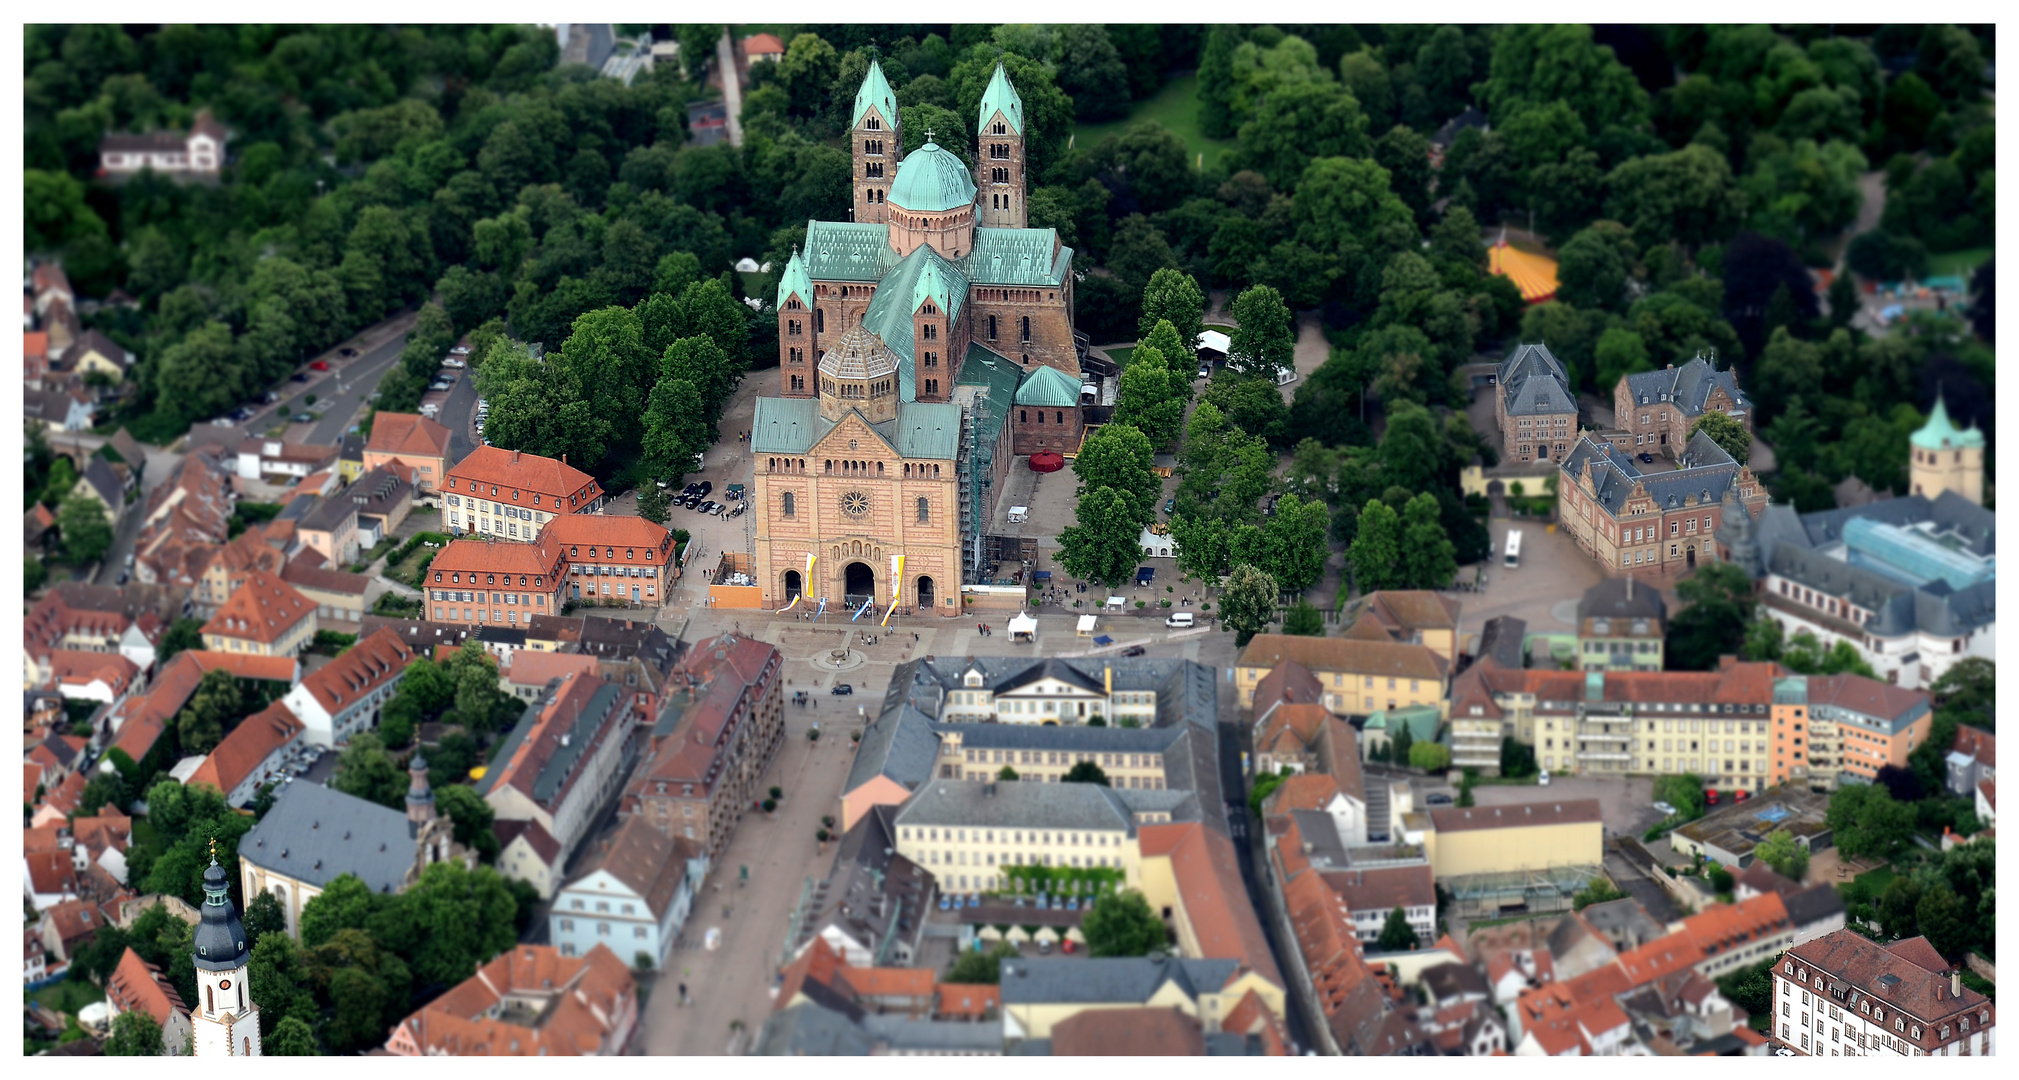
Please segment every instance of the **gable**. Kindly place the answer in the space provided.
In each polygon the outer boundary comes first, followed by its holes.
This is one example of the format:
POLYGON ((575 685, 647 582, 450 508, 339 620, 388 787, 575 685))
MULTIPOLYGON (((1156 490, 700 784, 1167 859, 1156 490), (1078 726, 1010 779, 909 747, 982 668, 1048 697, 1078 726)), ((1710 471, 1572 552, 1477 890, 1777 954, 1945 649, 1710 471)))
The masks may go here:
POLYGON ((879 431, 857 412, 851 410, 807 451, 809 457, 853 455, 859 459, 866 455, 872 458, 883 457, 893 460, 902 457, 897 450, 879 431))
POLYGON ((599 869, 566 886, 564 893, 601 898, 621 898, 634 901, 643 900, 634 889, 608 870, 599 869))

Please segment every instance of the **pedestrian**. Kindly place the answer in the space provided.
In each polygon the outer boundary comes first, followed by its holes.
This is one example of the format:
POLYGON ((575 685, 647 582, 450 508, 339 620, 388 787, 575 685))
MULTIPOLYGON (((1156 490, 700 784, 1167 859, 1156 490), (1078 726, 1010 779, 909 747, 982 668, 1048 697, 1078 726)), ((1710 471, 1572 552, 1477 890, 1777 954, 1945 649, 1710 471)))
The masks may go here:
POLYGON ((678 988, 679 994, 679 1001, 682 1006, 688 1003, 688 993, 686 983, 681 983, 678 988))

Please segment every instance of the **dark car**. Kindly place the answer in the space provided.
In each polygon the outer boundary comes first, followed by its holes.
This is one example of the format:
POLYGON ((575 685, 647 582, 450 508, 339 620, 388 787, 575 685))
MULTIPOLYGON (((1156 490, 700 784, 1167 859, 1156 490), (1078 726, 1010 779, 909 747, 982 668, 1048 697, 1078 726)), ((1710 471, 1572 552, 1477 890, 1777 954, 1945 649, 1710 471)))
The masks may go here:
POLYGON ((305 372, 298 372, 291 376, 291 381, 305 383, 310 381, 310 375, 305 372))
POLYGON ((1143 646, 1133 646, 1125 650, 1123 654, 1126 657, 1134 657, 1144 655, 1146 650, 1143 646))
POLYGON ((1163 513, 1168 514, 1173 512, 1175 505, 1175 496, 1167 498, 1163 506, 1163 513))
POLYGON ((690 483, 683 488, 682 495, 695 495, 700 493, 701 489, 699 484, 695 483, 690 483))
POLYGON ((852 685, 847 683, 839 683, 831 688, 830 694, 836 696, 848 696, 854 693, 852 685))
POLYGON ((1646 464, 1652 464, 1655 459, 1651 453, 1643 452, 1637 455, 1639 462, 1646 464))
POLYGON ((308 412, 302 412, 297 414, 293 417, 293 421, 297 423, 313 423, 317 418, 315 414, 308 412))
POLYGON ((1425 801, 1427 805, 1449 805, 1453 803, 1453 795, 1442 793, 1435 793, 1426 796, 1425 801))
POLYGON ((712 482, 704 481, 699 483, 699 486, 697 490, 698 494, 705 496, 711 494, 713 489, 712 482))
POLYGON ((344 347, 339 350, 339 355, 346 357, 353 357, 358 355, 358 350, 351 347, 344 347))

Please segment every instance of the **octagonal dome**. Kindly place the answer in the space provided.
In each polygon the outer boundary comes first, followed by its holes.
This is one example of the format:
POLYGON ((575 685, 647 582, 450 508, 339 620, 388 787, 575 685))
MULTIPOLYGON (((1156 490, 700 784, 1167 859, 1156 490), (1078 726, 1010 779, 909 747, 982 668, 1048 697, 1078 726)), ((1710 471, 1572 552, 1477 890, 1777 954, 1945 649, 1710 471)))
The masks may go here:
POLYGON ((891 205, 915 213, 935 213, 970 206, 975 202, 977 189, 966 167, 958 156, 929 140, 923 146, 907 155, 900 164, 886 199, 891 205))
POLYGON ((894 374, 899 366, 897 357, 876 334, 859 324, 843 333, 820 359, 818 366, 822 374, 841 380, 865 380, 894 374))

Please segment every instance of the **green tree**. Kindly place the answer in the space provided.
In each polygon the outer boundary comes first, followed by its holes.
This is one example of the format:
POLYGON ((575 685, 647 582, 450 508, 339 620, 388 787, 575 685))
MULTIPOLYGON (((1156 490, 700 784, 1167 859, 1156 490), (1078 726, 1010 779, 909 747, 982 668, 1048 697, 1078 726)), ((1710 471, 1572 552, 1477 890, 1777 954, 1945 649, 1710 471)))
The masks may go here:
POLYGON ((1643 251, 1675 240, 1690 249, 1727 239, 1739 223, 1746 202, 1725 157, 1706 146, 1691 145, 1673 153, 1640 157, 1622 163, 1607 176, 1606 217, 1626 224, 1643 251))
MULTIPOLYGON (((1160 485, 1152 470, 1154 451, 1152 444, 1142 431, 1125 423, 1109 423, 1086 440, 1074 462, 1074 471, 1079 480, 1079 496, 1084 499, 1087 493, 1106 486, 1122 496, 1128 509, 1128 518, 1137 529, 1153 520, 1160 485)), ((1131 530, 1131 543, 1136 534, 1131 530)))
POLYGON ((1847 785, 1832 794, 1826 818, 1841 852, 1850 859, 1865 855, 1889 858, 1908 842, 1914 832, 1915 814, 1912 805, 1896 802, 1888 791, 1881 785, 1847 785))
POLYGON ((469 977, 480 965, 516 942, 517 901, 502 877, 488 866, 467 870, 459 862, 433 862, 401 899, 418 944, 406 956, 416 978, 424 984, 455 984, 469 977))
POLYGON ((352 737, 347 748, 340 755, 330 786, 339 791, 394 809, 404 809, 404 799, 410 780, 387 752, 381 738, 374 733, 364 732, 352 737))
POLYGON ((163 1056, 163 1038, 161 1025, 142 1009, 128 1009, 114 1018, 109 1035, 103 1047, 103 1053, 108 1056, 163 1056))
POLYGON ((1154 448, 1168 446, 1176 439, 1184 423, 1184 410, 1190 395, 1190 378, 1172 368, 1161 351, 1147 344, 1138 346, 1122 371, 1118 405, 1113 416, 1114 423, 1132 425, 1141 430, 1154 448))
POLYGON ((969 985, 981 984, 994 985, 1000 982, 1000 965, 1002 960, 1016 958, 1019 954, 1015 947, 1007 943, 999 943, 987 951, 971 950, 962 950, 949 967, 945 982, 954 984, 969 985))
POLYGON ((1981 718, 1973 717, 1967 722, 1989 725, 1995 708, 1995 662, 1985 658, 1969 657, 1958 662, 1931 684, 1930 689, 1938 708, 1947 711, 1981 713, 1981 718))
POLYGON ((1241 371, 1273 377, 1279 369, 1294 368, 1295 331, 1289 309, 1278 290, 1265 285, 1258 285, 1243 291, 1234 302, 1231 315, 1238 325, 1230 338, 1229 364, 1241 371))
POLYGON ((1417 933, 1410 923, 1405 909, 1398 904, 1390 912, 1374 945, 1375 952, 1411 951, 1422 945, 1417 933))
POLYGON ((1601 876, 1595 876, 1587 882, 1586 887, 1573 897, 1573 910, 1581 910, 1591 905, 1625 898, 1627 894, 1622 891, 1610 880, 1601 876))
POLYGON ((209 753, 248 710, 243 688, 228 669, 218 668, 205 673, 184 709, 177 715, 176 726, 182 750, 185 754, 198 755, 209 753))
POLYGON ((1059 562, 1070 574, 1115 587, 1129 579, 1142 555, 1139 539, 1142 526, 1129 495, 1101 485, 1080 495, 1076 508, 1076 523, 1061 532, 1059 562))
POLYGON ((998 772, 997 779, 1004 781, 1014 781, 1021 778, 1014 768, 1008 765, 1004 765, 998 772))
POLYGON ((1348 547, 1347 559, 1353 570, 1355 585, 1362 594, 1384 589, 1401 587, 1405 580, 1403 544, 1405 534, 1402 520, 1392 507, 1379 499, 1370 499, 1359 512, 1354 539, 1348 547))
POLYGON ((86 497, 66 498, 57 515, 57 523, 66 557, 73 564, 81 566, 97 562, 110 547, 113 539, 111 524, 103 507, 96 499, 86 497))
POLYGON ((1301 599, 1289 609, 1284 616, 1283 633, 1291 635, 1321 637, 1325 635, 1322 616, 1318 609, 1307 601, 1301 599))
POLYGON ((1732 1003, 1753 1016, 1763 1016, 1772 1014, 1774 989, 1772 976, 1773 957, 1719 977, 1715 981, 1721 993, 1732 1003))
POLYGON ((1076 116, 1092 122, 1118 118, 1127 114, 1130 100, 1128 70, 1104 26, 1094 24, 1069 24, 1058 28, 1058 87, 1073 98, 1076 116))
POLYGON ((1414 743, 1409 749, 1408 762, 1412 767, 1433 773, 1442 772, 1450 767, 1450 750, 1439 743, 1426 741, 1414 743))
POLYGON ((1167 929, 1139 890, 1130 889, 1117 893, 1102 893, 1083 918, 1082 929, 1087 941, 1089 954, 1094 957, 1119 957, 1142 956, 1168 945, 1167 929))
POLYGON ((1665 653, 1672 670, 1714 670, 1722 655, 1736 655, 1745 647, 1746 629, 1756 605, 1752 595, 1752 583, 1741 569, 1727 562, 1700 565, 1694 574, 1677 583, 1677 591, 1685 606, 1669 623, 1665 653))
POLYGON ((1609 393, 1628 375, 1654 370, 1645 341, 1639 333, 1626 326, 1615 326, 1607 329, 1599 336, 1594 351, 1597 385, 1600 390, 1609 393))
POLYGON ((201 628, 205 620, 191 618, 178 618, 169 626, 156 646, 156 660, 157 670, 164 670, 166 662, 182 651, 202 648, 201 628))
POLYGON ((1655 801, 1665 802, 1675 807, 1680 817, 1692 820, 1701 816, 1704 810, 1704 784, 1700 777, 1688 773, 1663 775, 1655 779, 1652 793, 1655 801))
POLYGON ((1242 564, 1232 567, 1220 598, 1222 621, 1236 633, 1236 647, 1244 647, 1252 637, 1261 632, 1274 620, 1280 591, 1272 576, 1251 565, 1242 564))
POLYGON ((1785 829, 1775 829, 1754 851, 1755 856, 1777 872, 1794 881, 1801 882, 1805 879, 1810 857, 1808 849, 1800 843, 1785 829))
POLYGON ((24 594, 31 595, 40 590, 47 581, 47 569, 39 558, 31 555, 24 557, 24 571, 23 588, 24 594))
POLYGON ((1599 132, 1610 126, 1630 128, 1647 116, 1649 98, 1628 68, 1619 62, 1610 46, 1595 45, 1592 27, 1573 24, 1533 24, 1505 28, 1495 35, 1487 79, 1475 89, 1497 124, 1505 122, 1531 103, 1566 102, 1588 131, 1599 132))
POLYGON ((1089 761, 1082 761, 1073 765, 1063 777, 1061 782, 1096 784, 1100 786, 1111 786, 1105 771, 1096 763, 1089 761))
POLYGON ((1259 172, 1280 190, 1293 190, 1313 160, 1332 157, 1366 158, 1373 148, 1368 132, 1369 122, 1358 101, 1343 86, 1327 81, 1282 86, 1259 100, 1249 121, 1241 126, 1239 134, 1239 155, 1242 166, 1259 172))
POLYGON ((1617 222, 1599 221, 1576 233, 1558 251, 1558 300, 1578 307, 1618 311, 1625 309, 1628 298, 1627 284, 1635 264, 1637 252, 1629 231, 1617 222))
POLYGON ((242 923, 247 935, 248 950, 256 948, 260 939, 267 934, 286 930, 286 916, 272 892, 262 891, 253 896, 246 905, 242 923))
POLYGON ((825 106, 838 73, 839 57, 833 46, 815 33, 801 33, 793 38, 778 66, 778 80, 789 96, 792 114, 810 118, 820 113, 825 106))
POLYGON ((1204 325, 1205 298, 1196 280, 1188 274, 1176 269, 1161 269, 1153 273, 1143 292, 1142 315, 1138 324, 1138 338, 1148 339, 1160 321, 1171 323, 1186 351, 1183 357, 1167 357, 1174 366, 1193 364, 1196 360, 1196 350, 1204 325))
POLYGON ((1500 756, 1500 776, 1516 778, 1525 777, 1536 774, 1537 769, 1533 747, 1516 739, 1512 736, 1504 736, 1500 756))
POLYGON ((1424 589, 1443 589, 1450 585, 1457 572, 1456 551, 1440 519, 1441 508, 1436 496, 1426 492, 1408 500, 1401 515, 1400 552, 1402 559, 1400 573, 1408 583, 1406 587, 1424 589))
POLYGON ((1750 449, 1750 433, 1741 422, 1724 413, 1712 411, 1706 413, 1691 425, 1690 434, 1692 438, 1701 431, 1742 466, 1748 462, 1750 449))
POLYGON ((320 1056, 313 1028, 307 1022, 297 1016, 286 1016, 277 1023, 272 1035, 263 1039, 262 1052, 267 1056, 320 1056))

